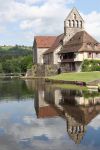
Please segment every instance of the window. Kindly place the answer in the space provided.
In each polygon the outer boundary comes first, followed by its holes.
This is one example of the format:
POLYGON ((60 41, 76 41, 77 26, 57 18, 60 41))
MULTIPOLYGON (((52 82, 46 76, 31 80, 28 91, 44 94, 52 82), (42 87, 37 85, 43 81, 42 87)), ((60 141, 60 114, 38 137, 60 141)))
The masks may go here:
POLYGON ((80 26, 82 29, 82 21, 80 21, 80 26))
POLYGON ((71 22, 72 21, 68 20, 69 27, 71 27, 71 22))
POLYGON ((92 53, 90 51, 88 54, 88 58, 91 58, 92 57, 92 53))
POLYGON ((74 18, 76 21, 76 14, 74 14, 74 18))
POLYGON ((76 27, 78 28, 79 27, 79 23, 77 19, 76 21, 76 27))
POLYGON ((96 46, 98 46, 98 43, 93 44, 96 46))
POLYGON ((72 27, 75 27, 75 22, 76 21, 72 20, 72 27))
POLYGON ((98 58, 98 53, 95 53, 96 58, 98 58))

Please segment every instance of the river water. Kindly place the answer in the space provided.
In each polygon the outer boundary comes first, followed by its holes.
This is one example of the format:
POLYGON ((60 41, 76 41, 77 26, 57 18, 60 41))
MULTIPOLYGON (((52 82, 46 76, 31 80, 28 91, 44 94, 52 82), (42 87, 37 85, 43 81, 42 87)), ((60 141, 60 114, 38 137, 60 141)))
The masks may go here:
POLYGON ((44 83, 44 81, 30 80, 9 80, 0 80, 0 150, 100 150, 100 93, 93 91, 88 91, 65 89, 59 88, 49 84, 44 83))

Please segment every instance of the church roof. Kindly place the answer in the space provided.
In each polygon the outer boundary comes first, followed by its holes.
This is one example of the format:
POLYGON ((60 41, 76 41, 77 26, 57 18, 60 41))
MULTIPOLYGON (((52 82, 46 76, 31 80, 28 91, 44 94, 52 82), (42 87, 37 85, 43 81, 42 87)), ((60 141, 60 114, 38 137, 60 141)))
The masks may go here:
POLYGON ((56 39, 52 45, 44 54, 44 55, 50 53, 52 53, 54 50, 55 52, 55 50, 60 44, 64 37, 64 34, 62 34, 58 36, 57 35, 56 39))
POLYGON ((34 38, 35 42, 36 40, 37 48, 50 48, 54 42, 56 38, 56 36, 35 36, 34 38))
POLYGON ((48 118, 57 116, 61 116, 62 114, 62 112, 58 112, 58 111, 59 110, 55 109, 56 108, 51 105, 48 106, 40 107, 39 108, 39 109, 37 113, 37 118, 48 118))
POLYGON ((100 46, 99 42, 98 42, 90 35, 85 31, 79 31, 81 32, 77 32, 63 47, 63 48, 59 53, 75 52, 81 52, 85 51, 92 52, 100 52, 100 46))

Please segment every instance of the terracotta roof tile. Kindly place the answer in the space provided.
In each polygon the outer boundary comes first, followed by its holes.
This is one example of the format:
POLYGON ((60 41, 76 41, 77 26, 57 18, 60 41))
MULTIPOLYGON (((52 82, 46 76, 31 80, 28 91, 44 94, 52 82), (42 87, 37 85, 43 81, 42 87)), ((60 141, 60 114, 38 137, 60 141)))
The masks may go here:
POLYGON ((37 117, 39 118, 43 118, 50 117, 59 116, 58 112, 51 106, 46 106, 44 107, 40 107, 39 110, 37 117))
POLYGON ((38 48, 50 48, 54 42, 56 38, 56 36, 35 36, 34 39, 36 42, 38 48))
POLYGON ((61 40, 63 40, 64 36, 64 34, 62 34, 58 36, 57 35, 56 39, 52 45, 44 54, 44 55, 50 53, 52 53, 60 44, 61 40))

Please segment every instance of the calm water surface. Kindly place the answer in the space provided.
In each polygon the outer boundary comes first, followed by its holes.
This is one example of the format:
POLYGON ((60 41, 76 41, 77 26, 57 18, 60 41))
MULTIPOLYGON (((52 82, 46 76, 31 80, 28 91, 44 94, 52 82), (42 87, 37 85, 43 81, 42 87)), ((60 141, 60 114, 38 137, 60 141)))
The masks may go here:
POLYGON ((96 92, 91 92, 75 90, 67 90, 56 88, 52 85, 46 84, 42 81, 30 80, 25 81, 19 80, 0 80, 0 150, 100 150, 100 93, 96 92))

